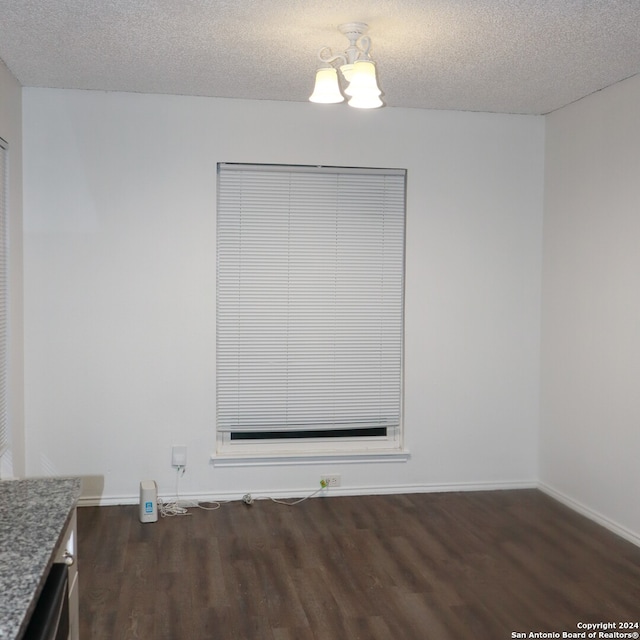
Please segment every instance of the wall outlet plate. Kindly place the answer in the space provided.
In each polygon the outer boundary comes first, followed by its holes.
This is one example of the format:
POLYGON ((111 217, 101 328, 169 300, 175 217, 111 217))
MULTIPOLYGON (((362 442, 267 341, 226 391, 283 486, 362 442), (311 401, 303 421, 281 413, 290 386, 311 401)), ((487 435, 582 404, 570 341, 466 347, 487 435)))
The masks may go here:
POLYGON ((184 445, 172 445, 172 466, 177 467, 186 467, 187 455, 187 447, 184 445))
POLYGON ((323 474, 320 478, 320 482, 324 484, 325 487, 339 487, 341 484, 341 474, 323 474))

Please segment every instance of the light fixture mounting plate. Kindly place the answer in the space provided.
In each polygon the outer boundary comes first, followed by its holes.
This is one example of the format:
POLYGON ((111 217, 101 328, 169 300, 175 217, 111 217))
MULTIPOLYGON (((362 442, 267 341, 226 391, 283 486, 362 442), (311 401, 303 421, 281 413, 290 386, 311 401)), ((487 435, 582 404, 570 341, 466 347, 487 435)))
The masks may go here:
POLYGON ((355 42, 368 31, 368 24, 361 22, 348 22, 350 23, 345 23, 338 26, 338 30, 344 35, 352 42, 355 42))

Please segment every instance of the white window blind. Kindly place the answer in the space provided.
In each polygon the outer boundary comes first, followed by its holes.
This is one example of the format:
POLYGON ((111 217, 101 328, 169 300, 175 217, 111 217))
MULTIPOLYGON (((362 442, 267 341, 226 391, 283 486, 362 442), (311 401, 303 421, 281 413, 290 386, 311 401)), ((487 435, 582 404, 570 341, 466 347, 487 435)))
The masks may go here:
POLYGON ((220 164, 218 174, 217 261, 217 426, 223 432, 348 430, 398 426, 400 421, 402 377, 405 171, 220 164))
POLYGON ((5 142, 0 138, 0 457, 8 447, 7 388, 7 362, 8 358, 7 349, 8 295, 7 286, 7 202, 8 178, 7 146, 5 142))

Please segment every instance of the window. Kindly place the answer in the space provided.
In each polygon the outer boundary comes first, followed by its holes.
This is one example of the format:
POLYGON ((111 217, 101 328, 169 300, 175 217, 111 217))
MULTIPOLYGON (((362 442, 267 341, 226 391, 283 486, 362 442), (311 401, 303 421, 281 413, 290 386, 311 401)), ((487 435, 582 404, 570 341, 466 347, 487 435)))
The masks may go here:
POLYGON ((218 168, 217 268, 217 415, 218 453, 262 452, 287 453, 391 451, 401 449, 405 170, 222 164, 218 168))
POLYGON ((8 423, 7 416, 7 362, 8 358, 7 349, 8 296, 7 287, 7 201, 8 179, 7 144, 0 137, 0 458, 9 447, 8 423))

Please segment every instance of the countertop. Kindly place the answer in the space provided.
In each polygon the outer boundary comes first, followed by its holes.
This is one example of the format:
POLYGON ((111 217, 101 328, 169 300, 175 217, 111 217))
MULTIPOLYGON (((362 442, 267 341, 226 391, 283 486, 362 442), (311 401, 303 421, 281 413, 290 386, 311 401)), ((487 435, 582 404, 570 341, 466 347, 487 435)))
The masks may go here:
POLYGON ((18 635, 24 622, 29 618, 59 543, 80 495, 81 483, 80 478, 51 478, 43 478, 0 481, 0 640, 14 640, 18 635))

